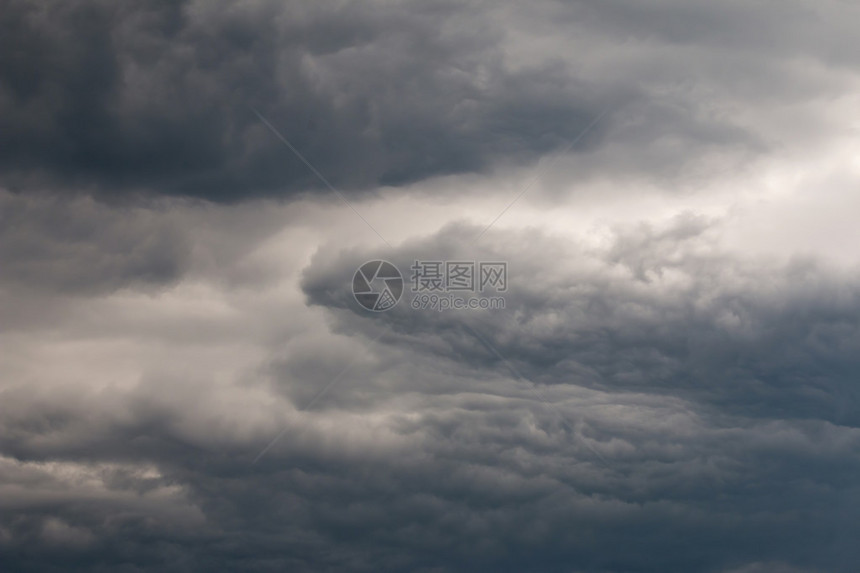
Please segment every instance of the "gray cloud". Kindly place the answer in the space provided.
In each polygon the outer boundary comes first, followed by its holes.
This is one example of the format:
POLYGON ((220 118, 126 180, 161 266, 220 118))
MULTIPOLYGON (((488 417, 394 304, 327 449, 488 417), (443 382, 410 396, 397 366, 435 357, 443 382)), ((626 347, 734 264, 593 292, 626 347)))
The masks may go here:
MULTIPOLYGON (((813 10, 794 4, 777 12, 763 6, 676 3, 539 3, 527 14, 511 5, 432 3, 342 3, 338 7, 259 1, 237 6, 195 2, 149 4, 145 7, 122 7, 94 1, 32 3, 9 1, 0 22, 7 48, 0 62, 2 126, 0 182, 17 190, 44 187, 94 191, 108 197, 154 191, 230 201, 324 189, 312 173, 259 122, 251 108, 259 109, 338 188, 369 191, 381 185, 398 186, 440 175, 491 172, 529 163, 572 142, 602 110, 609 115, 574 147, 573 166, 580 175, 651 177, 670 187, 676 179, 740 167, 784 142, 784 130, 804 131, 810 119, 797 116, 794 127, 772 117, 808 102, 830 98, 848 88, 846 72, 856 70, 851 34, 831 33, 846 6, 826 3, 813 10)), ((821 115, 815 106, 803 112, 821 115)))
MULTIPOLYGON (((467 259, 507 260, 516 289, 506 295, 505 311, 471 312, 415 312, 409 308, 410 292, 401 306, 374 321, 353 318, 364 314, 344 286, 362 260, 373 258, 371 253, 345 253, 331 260, 322 258, 306 272, 305 286, 310 302, 340 309, 343 325, 389 322, 401 341, 445 356, 453 352, 478 367, 503 366, 463 325, 482 331, 493 346, 520 371, 542 384, 572 383, 609 390, 622 389, 673 393, 727 406, 747 415, 811 417, 838 423, 857 424, 853 378, 859 366, 855 351, 860 345, 860 328, 858 276, 813 259, 797 259, 783 263, 722 253, 708 236, 713 224, 697 217, 681 216, 662 229, 645 226, 619 231, 612 245, 602 250, 579 249, 574 245, 558 245, 534 232, 515 239, 500 232, 467 259)), ((420 243, 406 244, 390 257, 407 275, 414 259, 457 260, 480 229, 455 225, 420 243)))
POLYGON ((4 12, 1 28, 11 48, 0 65, 6 87, 3 94, 3 179, 8 186, 25 188, 41 182, 64 187, 104 188, 106 193, 149 190, 227 200, 288 193, 321 186, 311 173, 255 118, 250 105, 260 109, 336 186, 351 189, 406 183, 435 175, 485 170, 500 156, 526 161, 575 137, 596 116, 599 93, 550 63, 513 71, 502 62, 501 31, 481 22, 480 10, 444 3, 407 7, 377 4, 345 4, 336 9, 297 3, 257 2, 235 6, 195 3, 163 3, 134 8, 94 2, 32 4, 12 1, 4 12))
POLYGON ((0 284, 13 291, 38 289, 70 294, 75 293, 92 294, 132 285, 158 287, 176 282, 188 266, 189 247, 183 230, 157 209, 135 208, 113 210, 89 198, 82 197, 72 201, 59 200, 48 195, 22 197, 0 192, 0 255, 4 262, 0 271, 0 284))
MULTIPOLYGON (((720 222, 685 215, 662 225, 619 228, 613 242, 598 250, 530 232, 491 232, 474 255, 509 259, 511 285, 506 313, 460 315, 396 309, 370 320, 349 304, 349 277, 370 251, 322 248, 303 272, 303 288, 313 306, 296 301, 279 314, 260 300, 221 323, 187 310, 172 320, 193 334, 197 322, 210 331, 202 349, 199 335, 171 335, 171 321, 160 319, 165 336, 131 329, 142 357, 169 339, 177 351, 162 349, 141 364, 142 378, 128 386, 77 385, 38 393, 20 383, 5 382, 0 408, 4 517, 0 522, 5 567, 15 570, 113 570, 132 563, 135 570, 340 570, 665 571, 850 571, 856 561, 851 524, 858 499, 853 484, 860 445, 851 386, 856 320, 849 311, 857 278, 836 269, 731 257, 708 241, 720 222), (251 322, 278 324, 286 317, 304 326, 286 340, 246 327, 251 322), (537 386, 543 401, 462 324, 480 333, 537 386), (346 368, 349 374, 310 410, 302 409, 318 389, 346 368), (232 353, 232 376, 225 378, 217 357, 232 353), (283 436, 256 465, 255 455, 281 431, 283 436), (332 329, 310 324, 321 313, 332 329), (242 354, 239 344, 264 350, 242 354)), ((464 255, 463 242, 478 229, 454 224, 431 236, 406 242, 392 257, 399 265, 417 257, 464 255)), ((87 324, 51 325, 74 340, 112 335, 87 324)), ((217 295, 239 304, 245 288, 226 281, 217 295)))
POLYGON ((423 3, 181 2, 130 7, 95 1, 30 3, 10 0, 0 10, 0 422, 0 568, 4 571, 524 571, 594 573, 848 573, 855 570, 860 446, 857 392, 860 278, 848 239, 856 141, 840 115, 856 83, 854 8, 839 2, 767 4, 626 1, 423 3), (407 273, 414 260, 507 260, 510 272, 505 311, 434 312, 409 309, 411 293, 392 311, 370 315, 357 306, 348 287, 357 265, 380 256, 407 273), (348 207, 302 195, 321 185, 257 120, 249 106, 259 109, 311 160, 396 247, 380 251, 361 241, 377 239, 348 207), (480 222, 510 203, 539 160, 543 166, 605 108, 605 119, 548 170, 534 190, 480 239, 480 222))

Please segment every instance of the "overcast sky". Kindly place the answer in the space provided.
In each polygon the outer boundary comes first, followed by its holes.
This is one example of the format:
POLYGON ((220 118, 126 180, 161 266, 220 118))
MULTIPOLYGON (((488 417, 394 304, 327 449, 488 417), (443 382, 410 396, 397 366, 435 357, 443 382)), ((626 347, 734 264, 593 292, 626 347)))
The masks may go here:
POLYGON ((0 0, 0 570, 14 572, 348 571, 638 573, 854 573, 860 560, 860 192, 860 4, 847 0, 273 1, 0 0), (504 309, 416 310, 409 268, 417 261, 505 262, 504 309), (352 293, 356 268, 377 259, 389 261, 404 275, 404 294, 392 310, 367 312, 352 293))

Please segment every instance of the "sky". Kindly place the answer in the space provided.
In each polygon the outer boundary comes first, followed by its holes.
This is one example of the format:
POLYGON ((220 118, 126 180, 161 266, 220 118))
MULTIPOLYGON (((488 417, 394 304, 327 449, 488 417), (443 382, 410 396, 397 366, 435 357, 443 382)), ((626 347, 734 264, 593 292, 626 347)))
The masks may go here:
POLYGON ((860 4, 846 0, 544 0, 184 1, 0 0, 0 570, 12 572, 332 571, 642 573, 851 573, 860 561, 860 254, 860 55, 860 4), (423 289, 414 268, 433 263, 505 264, 506 282, 464 291, 423 289), (355 292, 358 268, 382 259, 402 275, 402 293, 387 279, 369 276, 371 289, 399 294, 393 308, 368 310, 355 292), (494 308, 439 308, 456 296, 502 301, 494 308))

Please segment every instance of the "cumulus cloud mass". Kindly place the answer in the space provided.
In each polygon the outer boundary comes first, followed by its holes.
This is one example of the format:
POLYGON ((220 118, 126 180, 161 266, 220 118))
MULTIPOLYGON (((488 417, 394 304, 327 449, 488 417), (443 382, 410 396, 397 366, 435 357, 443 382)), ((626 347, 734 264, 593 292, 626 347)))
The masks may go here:
POLYGON ((559 0, 515 1, 202 1, 0 0, 0 571, 20 572, 349 571, 639 573, 851 573, 857 571, 860 503, 860 229, 860 118, 860 6, 844 1, 559 0), (451 272, 472 267, 474 282, 465 288, 451 272), (390 262, 403 279, 376 272, 390 262))

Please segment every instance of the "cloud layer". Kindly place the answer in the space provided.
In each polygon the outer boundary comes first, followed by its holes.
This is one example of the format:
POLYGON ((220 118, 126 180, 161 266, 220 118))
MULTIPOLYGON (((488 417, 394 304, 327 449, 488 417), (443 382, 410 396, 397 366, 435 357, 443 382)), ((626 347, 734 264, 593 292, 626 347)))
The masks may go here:
MULTIPOLYGON (((15 350, 3 360, 2 438, 5 516, 0 526, 5 564, 11 570, 115 570, 132 564, 138 570, 341 570, 740 571, 849 571, 856 559, 851 540, 860 436, 856 416, 857 276, 845 268, 814 261, 741 257, 719 245, 724 222, 684 214, 659 223, 617 228, 602 249, 532 230, 491 231, 470 251, 477 259, 507 257, 511 286, 505 311, 414 311, 405 304, 374 318, 361 311, 347 289, 353 270, 378 250, 371 247, 318 247, 312 220, 259 236, 232 254, 214 236, 246 221, 287 215, 295 206, 263 203, 253 216, 225 206, 202 213, 197 205, 131 212, 119 206, 94 209, 135 235, 134 220, 175 222, 187 247, 181 273, 158 283, 107 276, 97 289, 17 292, 19 324, 3 332, 4 346, 15 350), (281 436, 255 464, 254 459, 277 436, 281 436), (285 268, 283 256, 304 263, 285 268), (215 252, 223 263, 207 265, 215 252)), ((414 257, 457 257, 479 228, 460 222, 405 242, 387 256, 404 269, 414 257)), ((93 220, 93 203, 69 200, 69 227, 93 220)), ((63 266, 45 265, 57 275, 40 274, 37 281, 63 287, 63 266)), ((116 256, 103 246, 87 265, 116 256)))
POLYGON ((0 568, 4 571, 521 571, 596 573, 848 573, 856 569, 860 455, 857 378, 860 369, 860 268, 856 254, 857 104, 856 8, 843 2, 803 3, 609 2, 336 2, 164 2, 132 7, 94 1, 36 3, 10 0, 0 10, 0 409, 0 568), (415 260, 506 261, 510 277, 503 310, 440 311, 412 309, 410 290, 392 311, 367 313, 349 291, 355 268, 374 258, 390 260, 407 276, 415 260), (344 197, 337 197, 253 112, 261 113, 344 197))
POLYGON ((7 2, 0 23, 5 49, 0 60, 2 128, 0 174, 8 187, 98 190, 111 196, 154 192, 235 201, 250 197, 291 195, 325 187, 257 120, 256 108, 337 188, 369 191, 381 185, 402 185, 436 176, 489 172, 530 163, 554 149, 603 150, 602 161, 589 160, 592 172, 611 162, 614 171, 669 180, 738 165, 797 136, 819 139, 822 112, 810 102, 831 103, 855 82, 857 45, 848 27, 855 9, 841 2, 781 6, 674 2, 539 2, 527 10, 513 3, 380 2, 315 5, 299 2, 164 2, 132 7, 94 1, 32 3, 18 0, 7 2), (586 138, 576 138, 601 113, 607 114, 586 138))

